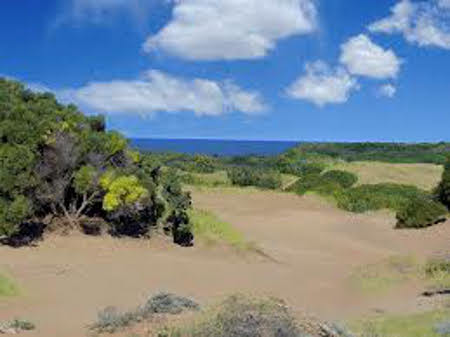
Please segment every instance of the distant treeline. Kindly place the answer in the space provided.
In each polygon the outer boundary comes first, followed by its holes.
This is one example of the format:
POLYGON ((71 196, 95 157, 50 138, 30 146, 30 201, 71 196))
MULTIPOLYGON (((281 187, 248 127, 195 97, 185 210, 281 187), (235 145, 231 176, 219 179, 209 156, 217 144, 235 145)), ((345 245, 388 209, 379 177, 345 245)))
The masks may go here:
POLYGON ((375 143, 364 142, 360 143, 304 143, 293 149, 289 150, 301 153, 314 153, 348 161, 377 161, 393 163, 427 163, 444 164, 450 152, 450 143, 441 142, 439 143, 375 143))

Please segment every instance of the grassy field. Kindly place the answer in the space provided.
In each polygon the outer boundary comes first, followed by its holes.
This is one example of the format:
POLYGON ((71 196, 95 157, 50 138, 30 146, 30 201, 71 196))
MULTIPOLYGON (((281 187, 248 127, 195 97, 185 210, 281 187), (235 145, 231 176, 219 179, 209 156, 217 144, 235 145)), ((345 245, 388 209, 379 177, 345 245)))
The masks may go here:
POLYGON ((18 294, 18 288, 16 285, 10 278, 0 274, 0 298, 5 297, 14 296, 18 294))
POLYGON ((419 278, 421 273, 421 267, 417 259, 411 256, 394 256, 379 263, 369 265, 359 268, 351 275, 350 280, 351 284, 359 291, 369 294, 375 294, 375 295, 388 290, 409 280, 419 278))
POLYGON ((334 165, 332 169, 338 169, 348 171, 356 174, 359 179, 358 184, 396 183, 401 184, 413 185, 426 190, 431 190, 437 185, 440 180, 443 170, 442 166, 431 164, 394 164, 378 162, 359 162, 343 163, 345 162, 334 165))
POLYGON ((411 315, 397 316, 388 316, 382 315, 373 319, 359 321, 350 325, 352 331, 359 333, 361 336, 380 337, 444 337, 449 335, 439 334, 436 330, 439 324, 450 322, 450 310, 439 310, 437 311, 433 311, 411 315))
POLYGON ((230 224, 221 220, 211 212, 197 209, 192 209, 190 212, 190 217, 193 227, 193 232, 196 238, 204 242, 209 245, 220 244, 220 243, 229 245, 235 248, 241 249, 245 249, 248 245, 243 235, 230 224))

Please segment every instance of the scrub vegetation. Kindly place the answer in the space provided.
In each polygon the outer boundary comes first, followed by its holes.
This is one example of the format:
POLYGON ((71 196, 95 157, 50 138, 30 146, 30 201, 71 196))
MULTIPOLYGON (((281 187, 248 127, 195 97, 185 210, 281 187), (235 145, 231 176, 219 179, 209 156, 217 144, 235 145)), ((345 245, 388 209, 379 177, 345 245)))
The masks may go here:
POLYGON ((101 232, 100 226, 113 235, 140 237, 148 236, 154 228, 161 226, 173 236, 175 242, 184 245, 189 245, 191 241, 187 211, 190 206, 190 196, 182 190, 177 176, 157 165, 130 148, 126 139, 115 131, 106 131, 103 116, 85 116, 75 106, 59 104, 53 95, 32 92, 19 83, 0 78, 0 235, 2 242, 17 246, 30 243, 41 236, 45 230, 58 229, 65 231, 77 228, 89 233, 101 232))
POLYGON ((12 279, 4 275, 0 274, 0 298, 3 297, 16 296, 19 292, 19 290, 17 286, 13 281, 12 279))

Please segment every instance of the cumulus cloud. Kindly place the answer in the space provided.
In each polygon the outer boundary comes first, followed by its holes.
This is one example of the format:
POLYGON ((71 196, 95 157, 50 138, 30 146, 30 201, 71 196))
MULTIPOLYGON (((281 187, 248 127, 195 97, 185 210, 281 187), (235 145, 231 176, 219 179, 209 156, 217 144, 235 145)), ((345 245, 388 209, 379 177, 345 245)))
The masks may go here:
POLYGON ((143 47, 145 51, 150 52, 160 50, 181 58, 192 60, 224 60, 261 58, 274 48, 278 40, 294 35, 312 33, 316 28, 316 13, 315 0, 175 0, 175 4, 171 21, 155 35, 148 38, 143 47))
POLYGON ((340 62, 345 65, 349 72, 354 75, 365 76, 378 79, 395 78, 400 70, 401 62, 400 60, 392 50, 385 50, 371 41, 370 38, 363 34, 357 36, 350 39, 341 46, 341 51, 340 62))
POLYGON ((260 94, 253 91, 245 91, 231 82, 221 83, 204 79, 197 79, 189 80, 172 76, 156 70, 149 70, 138 80, 117 80, 109 82, 94 82, 78 89, 63 90, 57 94, 66 101, 72 101, 90 109, 111 114, 132 114, 151 115, 157 112, 173 112, 190 111, 199 116, 218 116, 230 111, 236 111, 248 114, 254 114, 264 112, 267 108, 260 94))
POLYGON ((321 107, 327 104, 345 103, 349 98, 352 91, 360 89, 357 80, 353 77, 343 68, 332 69, 325 63, 321 61, 315 61, 317 62, 305 64, 305 74, 296 80, 287 90, 288 95, 293 98, 307 100, 321 107))
POLYGON ((391 34, 402 34, 408 42, 424 47, 431 46, 450 50, 450 0, 433 0, 417 2, 413 2, 410 0, 400 0, 391 10, 391 15, 373 23, 369 27, 369 31, 391 34))
POLYGON ((379 88, 378 93, 379 95, 384 97, 393 98, 395 95, 397 91, 397 89, 394 85, 390 84, 384 84, 379 88))

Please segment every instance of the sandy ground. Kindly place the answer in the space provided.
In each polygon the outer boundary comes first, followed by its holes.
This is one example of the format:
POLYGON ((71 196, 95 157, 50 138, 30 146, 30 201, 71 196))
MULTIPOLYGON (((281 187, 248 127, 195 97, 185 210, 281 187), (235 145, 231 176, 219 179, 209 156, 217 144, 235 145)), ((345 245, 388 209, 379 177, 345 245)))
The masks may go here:
POLYGON ((201 191, 193 194, 196 207, 213 211, 221 218, 233 224, 267 253, 273 259, 267 259, 252 254, 244 256, 224 248, 209 249, 199 247, 188 249, 171 246, 159 240, 150 242, 87 237, 79 235, 67 237, 50 237, 36 248, 14 249, 0 246, 0 270, 5 270, 15 278, 23 290, 22 297, 0 301, 0 321, 17 317, 26 318, 36 323, 38 330, 24 335, 42 337, 57 336, 78 337, 86 335, 86 325, 94 321, 98 310, 111 304, 123 309, 132 308, 144 301, 147 295, 160 290, 170 291, 206 302, 233 292, 247 292, 272 295, 285 299, 297 311, 305 310, 327 319, 339 320, 358 316, 375 311, 393 312, 416 309, 417 298, 421 284, 408 284, 382 295, 369 296, 356 291, 348 282, 349 276, 356 267, 377 262, 394 255, 429 255, 449 248, 450 228, 448 224, 421 231, 393 231, 394 220, 388 214, 354 215, 340 211, 314 198, 266 192, 222 193, 218 191, 201 191))

